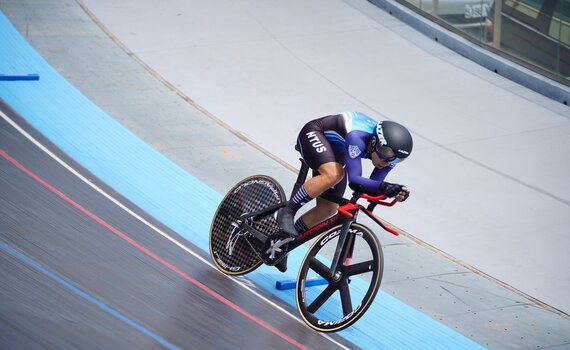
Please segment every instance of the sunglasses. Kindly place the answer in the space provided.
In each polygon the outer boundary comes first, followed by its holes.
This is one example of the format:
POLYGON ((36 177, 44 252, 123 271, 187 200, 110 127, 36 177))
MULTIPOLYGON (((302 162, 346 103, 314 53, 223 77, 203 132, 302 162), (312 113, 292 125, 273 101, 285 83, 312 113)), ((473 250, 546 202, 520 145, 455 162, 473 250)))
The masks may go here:
POLYGON ((380 146, 375 149, 376 153, 382 161, 392 164, 396 164, 399 163, 402 159, 396 157, 395 153, 394 152, 390 147, 386 146, 380 146))

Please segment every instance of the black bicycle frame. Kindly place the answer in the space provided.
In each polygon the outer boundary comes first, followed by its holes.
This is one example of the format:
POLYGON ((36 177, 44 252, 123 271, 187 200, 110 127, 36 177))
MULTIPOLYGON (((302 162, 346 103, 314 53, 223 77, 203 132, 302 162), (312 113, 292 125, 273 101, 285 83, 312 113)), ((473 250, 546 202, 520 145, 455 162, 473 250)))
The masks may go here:
MULTIPOLYGON (((352 198, 348 200, 342 197, 327 197, 326 199, 339 204, 338 213, 304 232, 299 233, 292 242, 289 242, 289 251, 290 251, 336 226, 342 222, 342 227, 338 237, 339 238, 331 267, 331 271, 336 271, 339 262, 344 260, 349 251, 352 251, 353 239, 349 244, 343 255, 342 249, 345 245, 347 239, 350 226, 356 221, 357 215, 360 210, 364 211, 367 215, 383 228, 397 236, 398 232, 388 227, 372 214, 372 211, 376 205, 381 203, 372 203, 366 208, 356 203, 361 198, 370 199, 379 197, 374 197, 368 196, 360 192, 354 192, 352 198)), ((244 229, 245 229, 264 244, 272 237, 261 233, 251 226, 252 222, 263 218, 274 213, 286 204, 281 203, 257 212, 244 214, 240 217, 239 221, 244 229)), ((308 174, 309 167, 303 159, 300 159, 302 164, 295 184, 293 188, 291 196, 293 196, 304 183, 308 174)), ((382 204, 387 206, 391 206, 395 204, 395 200, 390 203, 382 204)))

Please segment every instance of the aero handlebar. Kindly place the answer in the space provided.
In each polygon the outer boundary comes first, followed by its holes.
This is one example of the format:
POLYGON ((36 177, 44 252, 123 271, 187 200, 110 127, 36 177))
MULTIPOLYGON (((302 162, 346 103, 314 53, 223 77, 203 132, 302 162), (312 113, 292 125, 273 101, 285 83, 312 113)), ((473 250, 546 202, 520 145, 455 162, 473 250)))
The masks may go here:
POLYGON ((352 200, 348 203, 339 207, 338 210, 340 213, 348 217, 352 217, 354 215, 350 211, 361 210, 385 230, 397 236, 399 235, 399 232, 387 226, 380 219, 375 216, 372 212, 376 205, 388 206, 389 207, 394 206, 397 202, 396 198, 390 201, 384 201, 388 197, 384 195, 374 196, 358 192, 354 192, 353 195, 352 200), (367 208, 355 202, 359 199, 367 199, 370 203, 367 208))

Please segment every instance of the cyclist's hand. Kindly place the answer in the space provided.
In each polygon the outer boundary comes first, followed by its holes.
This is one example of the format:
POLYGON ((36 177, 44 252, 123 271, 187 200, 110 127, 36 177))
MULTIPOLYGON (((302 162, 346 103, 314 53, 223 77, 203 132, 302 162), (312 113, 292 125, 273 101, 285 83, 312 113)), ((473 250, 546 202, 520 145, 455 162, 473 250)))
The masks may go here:
POLYGON ((393 184, 386 181, 382 182, 379 188, 381 194, 383 194, 390 198, 396 197, 402 190, 403 185, 393 184))
POLYGON ((401 189, 399 193, 397 194, 396 199, 398 202, 402 202, 406 200, 409 197, 410 191, 407 187, 403 186, 401 186, 401 189))

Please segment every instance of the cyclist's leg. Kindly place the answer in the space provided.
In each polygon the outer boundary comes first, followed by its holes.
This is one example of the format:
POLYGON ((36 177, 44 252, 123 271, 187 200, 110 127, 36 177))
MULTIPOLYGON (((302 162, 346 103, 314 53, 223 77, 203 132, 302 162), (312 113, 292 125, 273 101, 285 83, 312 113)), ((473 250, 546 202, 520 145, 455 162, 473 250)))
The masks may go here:
POLYGON ((304 185, 306 191, 310 196, 314 198, 319 196, 329 189, 335 186, 343 179, 344 175, 344 170, 342 164, 335 162, 329 162, 323 164, 318 167, 318 173, 313 177, 307 181, 304 185))
MULTIPOLYGON (((314 176, 302 186, 284 208, 279 211, 277 218, 280 228, 289 235, 292 236, 303 230, 305 223, 309 223, 311 227, 327 217, 334 215, 339 205, 319 197, 323 192, 333 191, 336 195, 338 191, 342 195, 346 186, 346 176, 341 164, 333 162, 329 162, 320 166, 318 172, 313 172, 314 176), (317 197, 317 206, 304 215, 294 225, 293 223, 295 212, 304 204, 312 199, 306 195, 308 191, 317 197), (309 214, 308 222, 302 219, 309 214), (299 204, 294 201, 299 200, 306 201, 299 204), (307 190, 304 190, 303 186, 307 186, 307 190), (339 181, 344 183, 337 185, 339 181)), ((279 263, 275 265, 281 272, 287 271, 287 255, 279 263)))
POLYGON ((295 213, 305 204, 341 180, 344 173, 341 162, 342 156, 335 154, 334 149, 324 135, 313 122, 309 122, 300 131, 297 141, 297 149, 310 168, 317 171, 319 175, 312 178, 303 184, 292 196, 286 204, 286 206, 279 211, 277 219, 282 230, 291 236, 295 236, 297 231, 295 230, 293 221, 295 213))
POLYGON ((337 212, 338 204, 331 202, 320 197, 316 198, 316 206, 305 213, 295 221, 295 227, 298 232, 306 231, 317 224, 333 216, 337 212))
MULTIPOLYGON (((294 227, 293 220, 296 212, 305 204, 314 198, 319 196, 327 190, 334 186, 344 178, 344 171, 341 164, 334 162, 329 162, 319 166, 318 171, 318 175, 310 179, 302 186, 298 190, 287 203, 285 207, 279 211, 278 220, 281 228, 290 235, 294 236, 297 232, 294 227)), ((336 204, 320 198, 317 204, 318 217, 336 211, 336 204)))
MULTIPOLYGON (((321 132, 315 129, 313 125, 309 122, 300 131, 296 147, 305 161, 317 176, 313 177, 300 187, 287 203, 285 207, 280 209, 277 216, 277 219, 280 229, 288 235, 292 237, 297 235, 297 231, 294 224, 294 218, 295 214, 298 210, 302 206, 334 185, 343 178, 344 172, 342 164, 343 162, 343 156, 335 153, 330 143, 321 132), (323 174, 319 173, 319 170, 323 172, 323 174)), ((281 272, 285 272, 287 268, 287 255, 279 263, 275 265, 281 272)))
MULTIPOLYGON (((332 187, 323 192, 320 197, 317 198, 316 206, 299 218, 295 224, 295 226, 301 228, 299 231, 308 229, 316 225, 326 219, 336 214, 338 208, 338 204, 322 198, 330 195, 334 197, 342 197, 346 188, 347 180, 346 172, 342 179, 332 187)), ((318 176, 318 172, 314 172, 313 176, 318 176)))

